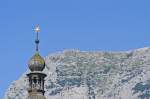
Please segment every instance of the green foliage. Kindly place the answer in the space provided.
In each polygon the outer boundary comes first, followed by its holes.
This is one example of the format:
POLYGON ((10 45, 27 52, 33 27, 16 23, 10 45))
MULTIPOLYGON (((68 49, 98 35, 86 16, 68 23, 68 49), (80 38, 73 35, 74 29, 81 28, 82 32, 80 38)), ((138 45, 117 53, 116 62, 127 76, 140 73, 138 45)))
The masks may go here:
POLYGON ((134 92, 135 95, 137 93, 140 92, 142 93, 142 95, 137 96, 142 99, 150 99, 150 92, 149 94, 150 87, 150 83, 144 84, 141 82, 142 83, 137 83, 135 87, 133 88, 134 92))

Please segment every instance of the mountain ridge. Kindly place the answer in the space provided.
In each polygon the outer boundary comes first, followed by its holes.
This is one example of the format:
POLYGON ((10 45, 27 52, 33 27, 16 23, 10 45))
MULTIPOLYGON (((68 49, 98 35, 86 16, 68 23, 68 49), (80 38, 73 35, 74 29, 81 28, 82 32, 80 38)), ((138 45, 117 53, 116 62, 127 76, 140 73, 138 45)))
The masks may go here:
MULTIPOLYGON (((96 51, 88 51, 70 50, 66 50, 62 52, 51 54, 45 57, 46 65, 47 68, 43 71, 48 75, 45 82, 45 91, 46 91, 45 95, 47 99, 149 99, 150 97, 150 47, 143 48, 127 51, 112 52, 96 51)), ((27 91, 26 91, 28 83, 27 78, 25 74, 30 71, 25 72, 19 79, 11 84, 5 94, 4 99, 26 99, 27 95, 27 91)))

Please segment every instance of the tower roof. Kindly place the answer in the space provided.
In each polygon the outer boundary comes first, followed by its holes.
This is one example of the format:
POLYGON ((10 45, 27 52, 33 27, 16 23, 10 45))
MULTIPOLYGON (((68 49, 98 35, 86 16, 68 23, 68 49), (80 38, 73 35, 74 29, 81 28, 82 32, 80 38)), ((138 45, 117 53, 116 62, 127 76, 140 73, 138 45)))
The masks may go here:
POLYGON ((34 54, 33 57, 29 60, 29 64, 28 65, 30 70, 33 71, 43 71, 43 70, 45 67, 45 62, 43 58, 42 58, 38 52, 34 54))
POLYGON ((35 29, 36 34, 36 38, 35 42, 36 46, 36 52, 29 61, 28 65, 30 70, 33 71, 43 71, 43 70, 45 67, 45 63, 44 59, 40 56, 39 51, 39 39, 38 34, 40 30, 39 26, 38 25, 35 29))

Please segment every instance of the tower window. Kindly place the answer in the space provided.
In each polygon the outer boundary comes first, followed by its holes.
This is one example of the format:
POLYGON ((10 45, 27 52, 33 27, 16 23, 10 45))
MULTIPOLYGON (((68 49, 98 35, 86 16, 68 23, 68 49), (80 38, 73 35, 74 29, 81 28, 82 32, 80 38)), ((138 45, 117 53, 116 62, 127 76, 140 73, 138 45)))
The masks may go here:
POLYGON ((35 83, 37 83, 37 80, 35 76, 33 79, 34 84, 35 83))

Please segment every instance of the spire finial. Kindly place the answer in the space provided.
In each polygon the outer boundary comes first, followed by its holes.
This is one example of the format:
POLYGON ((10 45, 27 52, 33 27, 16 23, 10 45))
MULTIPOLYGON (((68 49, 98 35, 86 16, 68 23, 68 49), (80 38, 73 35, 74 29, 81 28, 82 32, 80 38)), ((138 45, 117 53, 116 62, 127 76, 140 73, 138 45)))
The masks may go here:
POLYGON ((40 27, 38 26, 36 26, 34 30, 36 33, 36 41, 35 39, 36 46, 36 50, 38 53, 39 49, 39 43, 40 43, 39 39, 38 35, 39 37, 40 27))
POLYGON ((34 30, 35 30, 36 33, 39 33, 40 31, 40 27, 38 26, 36 26, 34 30))

